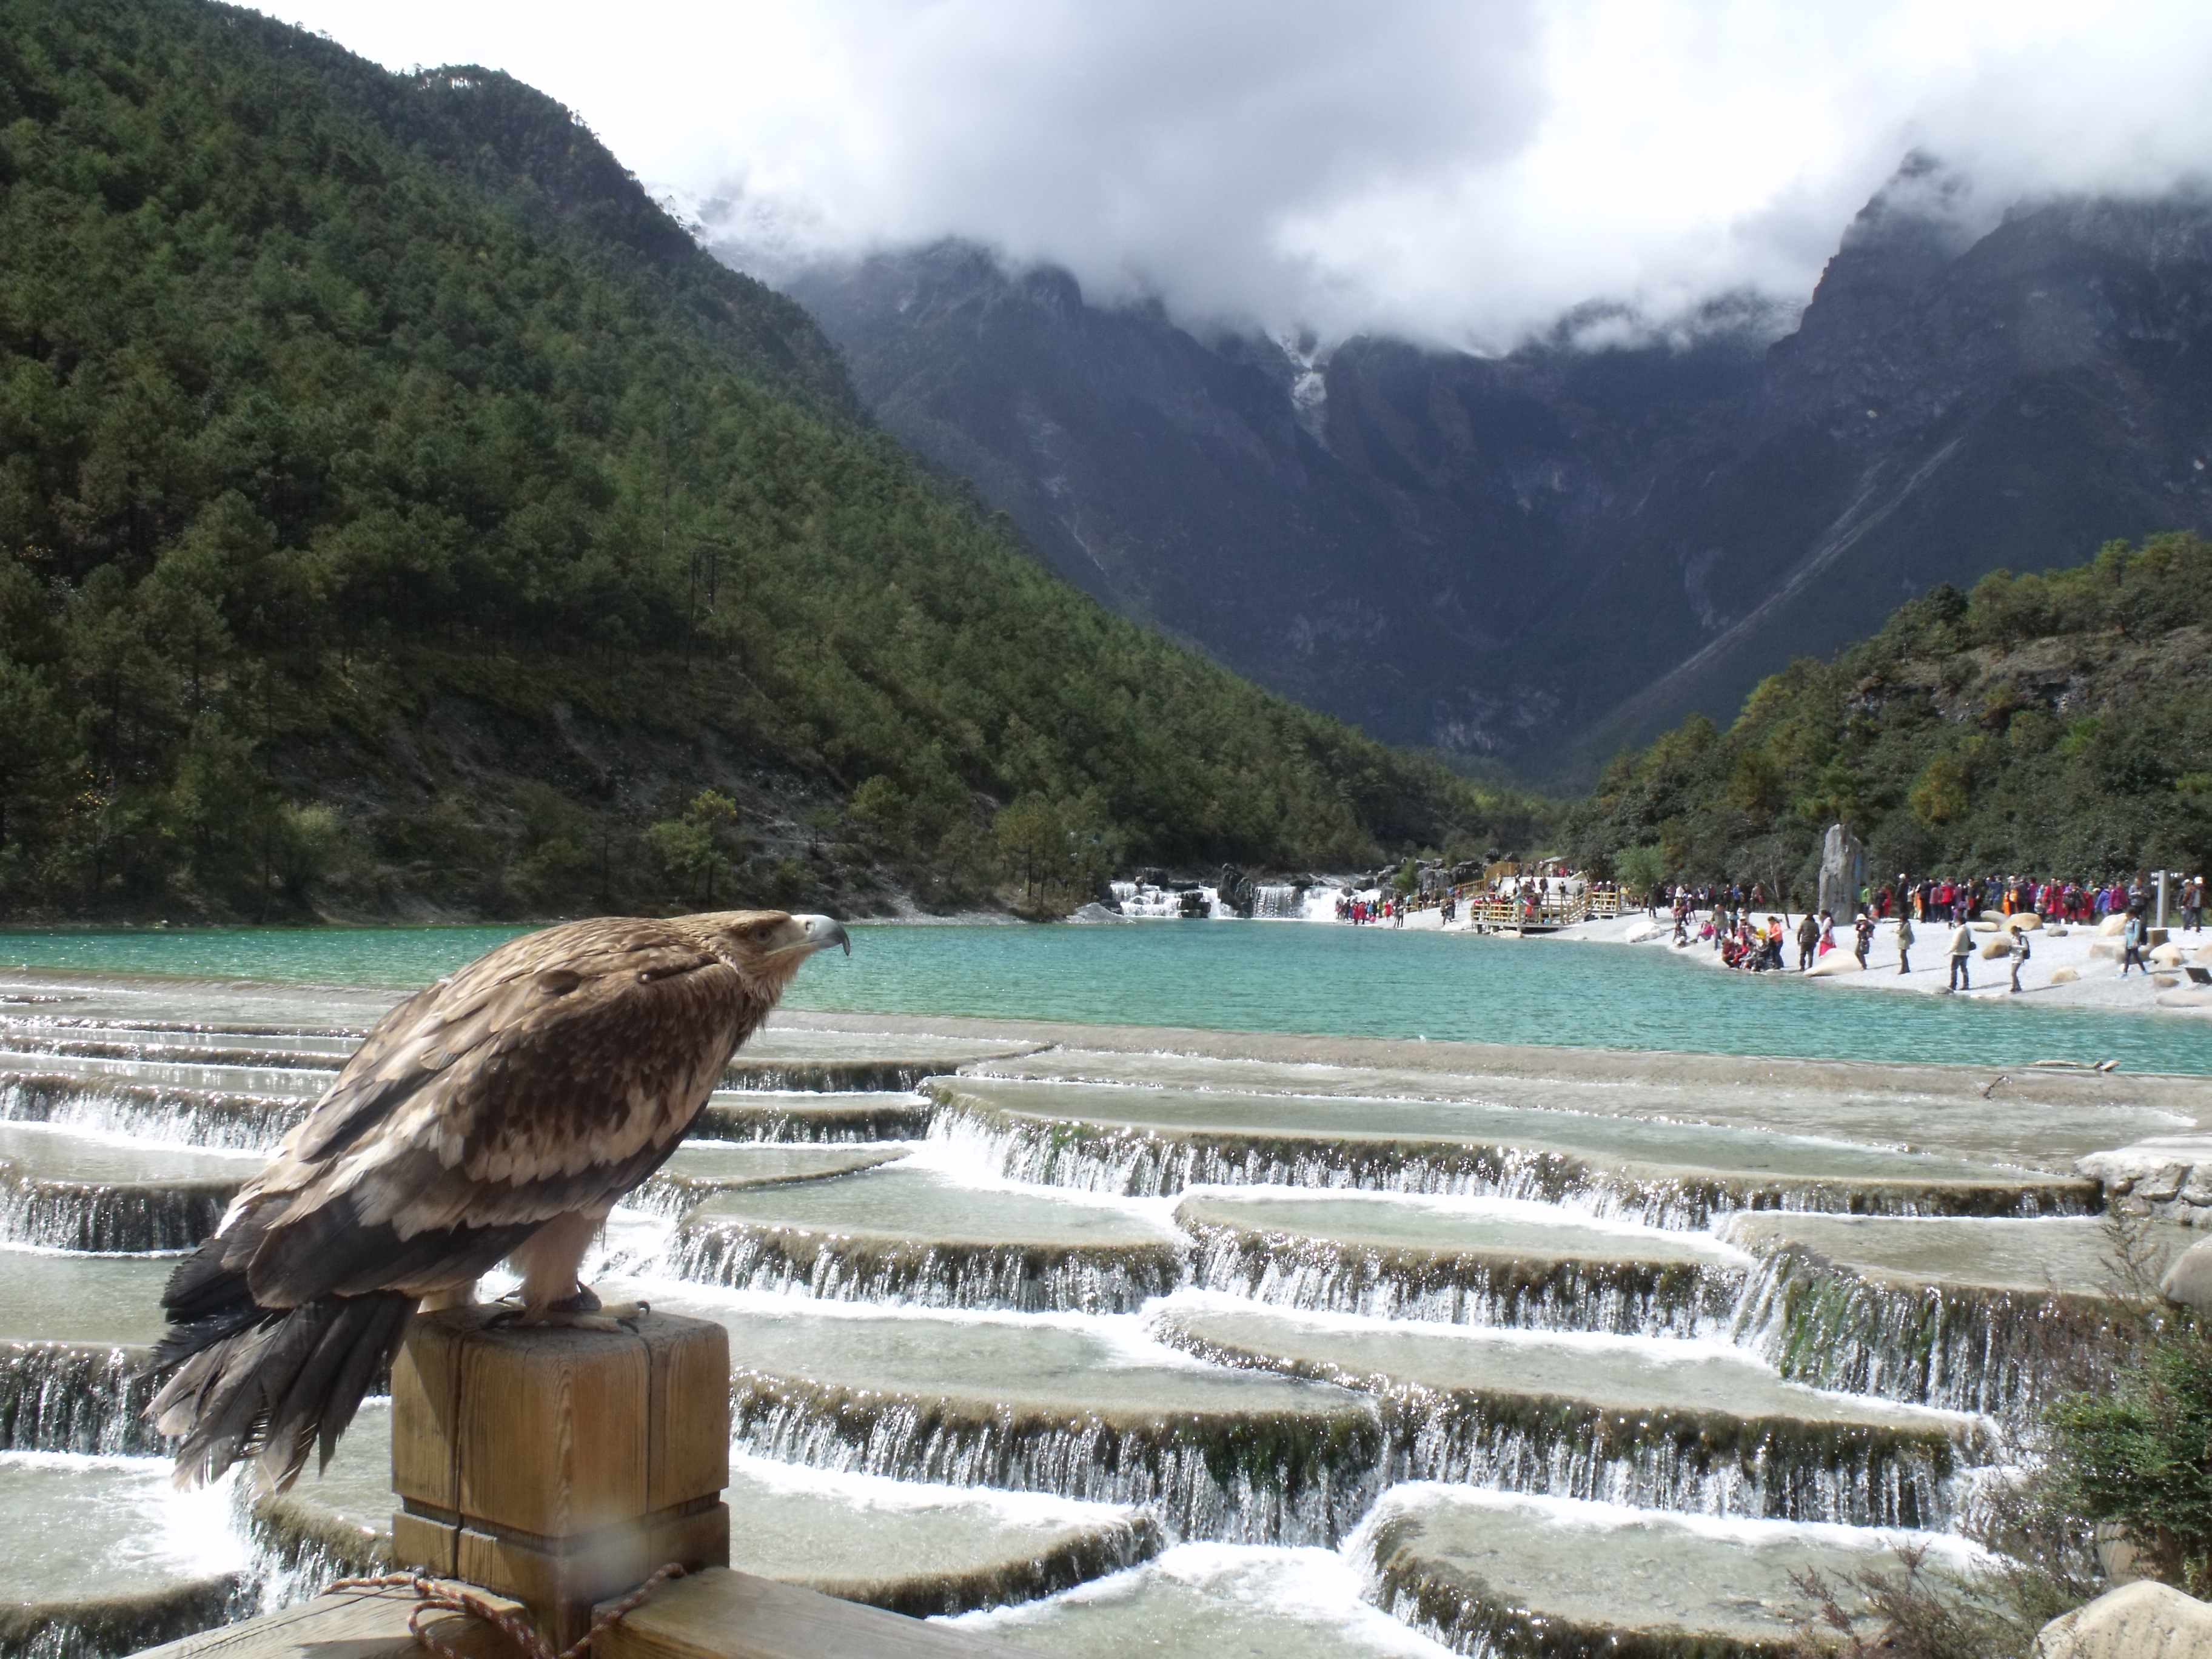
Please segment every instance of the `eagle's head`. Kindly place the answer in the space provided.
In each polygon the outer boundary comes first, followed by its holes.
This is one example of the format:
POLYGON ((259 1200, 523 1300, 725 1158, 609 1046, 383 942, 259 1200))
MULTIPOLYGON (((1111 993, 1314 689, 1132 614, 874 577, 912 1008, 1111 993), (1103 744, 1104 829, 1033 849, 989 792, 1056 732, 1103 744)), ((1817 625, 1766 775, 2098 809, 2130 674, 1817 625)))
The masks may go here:
POLYGON ((779 997, 804 962, 817 951, 840 945, 850 955, 850 940, 842 925, 830 916, 761 910, 706 913, 678 919, 677 924, 695 933, 706 947, 772 997, 779 997))

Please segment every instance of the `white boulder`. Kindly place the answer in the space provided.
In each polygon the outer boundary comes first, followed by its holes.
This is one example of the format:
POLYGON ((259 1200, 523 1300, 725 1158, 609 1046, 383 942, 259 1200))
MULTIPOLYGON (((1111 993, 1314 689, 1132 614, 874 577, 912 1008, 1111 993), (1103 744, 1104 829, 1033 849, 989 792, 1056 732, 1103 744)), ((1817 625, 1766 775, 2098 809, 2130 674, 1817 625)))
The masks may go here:
POLYGON ((2107 1202, 2126 1215, 2149 1215, 2202 1226, 2212 1215, 2212 1136, 2197 1134, 2155 1137, 2124 1147, 2091 1153, 2076 1161, 2075 1173, 2100 1183, 2107 1202))
POLYGON ((2037 1638, 2033 1659, 2212 1659, 2212 1607, 2153 1580, 2139 1580, 2113 1590, 2046 1625, 2037 1638))
POLYGON ((2170 1299, 2200 1314, 2212 1313, 2212 1239, 2192 1245, 2172 1261, 2160 1281, 2160 1291, 2170 1299))
POLYGON ((2127 1191, 2144 1182, 2169 1192, 2177 1189, 2190 1170, 2201 1163, 2212 1163, 2212 1135, 2180 1135, 2154 1138, 2121 1147, 2092 1152, 2075 1161, 2076 1174, 2100 1182, 2110 1191, 2127 1191))
POLYGON ((1839 947, 1820 959, 1808 972, 1808 976, 1836 976, 1861 971, 1860 965, 1854 954, 1839 947))

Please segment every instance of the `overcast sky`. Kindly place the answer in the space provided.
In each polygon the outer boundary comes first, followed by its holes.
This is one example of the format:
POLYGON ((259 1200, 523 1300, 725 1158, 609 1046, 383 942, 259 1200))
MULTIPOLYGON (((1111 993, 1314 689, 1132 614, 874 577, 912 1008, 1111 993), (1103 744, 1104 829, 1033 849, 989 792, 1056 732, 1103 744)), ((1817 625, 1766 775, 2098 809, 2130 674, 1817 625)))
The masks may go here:
POLYGON ((1988 216, 2022 194, 2084 189, 2155 191, 2212 172, 2212 4, 2039 0, 281 0, 268 9, 394 68, 471 61, 503 69, 569 104, 643 180, 711 207, 718 240, 771 276, 779 259, 854 253, 957 234, 1073 270, 1093 297, 1157 294, 1184 320, 1310 328, 1329 339, 1365 329, 1493 349, 1589 301, 1622 302, 1661 322, 1715 295, 1744 289, 1801 305, 1851 215, 1916 145, 1939 155, 1973 181, 1975 210, 1988 216))

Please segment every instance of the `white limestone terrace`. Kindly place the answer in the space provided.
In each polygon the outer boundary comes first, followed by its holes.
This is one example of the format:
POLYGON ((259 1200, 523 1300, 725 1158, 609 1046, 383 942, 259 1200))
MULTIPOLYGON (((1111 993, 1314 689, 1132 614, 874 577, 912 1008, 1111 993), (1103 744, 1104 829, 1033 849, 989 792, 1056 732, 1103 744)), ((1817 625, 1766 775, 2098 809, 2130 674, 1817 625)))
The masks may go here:
POLYGON ((161 1463, 146 1459, 17 1452, 0 1454, 0 1598, 13 1650, 33 1655, 95 1653, 120 1636, 133 1649, 168 1640, 219 1621, 241 1584, 247 1552, 223 1522, 222 1494, 176 1492, 161 1463))
POLYGON ((1081 1202, 1060 1194, 969 1183, 908 1160, 898 1168, 854 1170, 841 1176, 727 1190, 708 1198, 682 1218, 670 1257, 685 1278, 726 1285, 872 1302, 1133 1312, 1146 1299, 1173 1289, 1183 1275, 1184 1242, 1165 1218, 1148 1216, 1138 1206, 1081 1202))
MULTIPOLYGON (((0 969, 0 1048, 14 1052, 216 1066, 308 1066, 335 1070, 371 1027, 410 992, 396 988, 315 986, 18 968, 0 969)), ((949 1030, 942 1022, 825 1018, 781 1011, 745 1046, 743 1062, 799 1066, 833 1060, 843 1064, 882 1063, 948 1069, 981 1056, 1033 1046, 1033 1040, 949 1030)))
POLYGON ((1193 1185, 1282 1185, 1524 1198, 1676 1227, 1701 1227, 1715 1212, 1768 1207, 1911 1213, 2030 1214, 2078 1212, 2097 1193, 2080 1178, 1940 1152, 1734 1126, 1680 1123, 1658 1114, 1574 1112, 1473 1099, 1237 1093, 1126 1084, 964 1077, 931 1085, 942 1111, 932 1133, 957 1139, 996 1174, 1031 1182, 1138 1196, 1170 1195, 1193 1185))
POLYGON ((1127 1659, 1137 1653, 1275 1659, 1449 1659, 1455 1650, 1376 1607, 1368 1597, 1370 1573, 1347 1553, 1318 1548, 1265 1548, 1214 1543, 1185 1543, 1169 1549, 1152 1561, 1041 1601, 970 1613, 954 1622, 959 1629, 1005 1639, 1026 1651, 1071 1659, 1127 1659))
POLYGON ((1107 1085, 1225 1100, 1257 1122, 1262 1100, 1297 1103, 1309 1115, 1321 1100, 1364 1099, 1481 1108, 1517 1116, 1525 1134, 1572 1137, 1600 1119, 1638 1119, 1655 1126, 1693 1126, 1897 1152, 1928 1154, 2052 1172, 2071 1172, 2081 1157, 2118 1144, 2212 1128, 2212 1081, 2131 1078, 2123 1081, 2048 1073, 2032 1068, 1873 1067, 1794 1061, 1736 1061, 1696 1056, 1484 1048, 1472 1044, 1375 1045, 1364 1050, 1383 1064, 1360 1065, 1354 1055, 1305 1062, 1236 1057, 1224 1043, 1199 1054, 1067 1048, 1018 1060, 979 1062, 936 1089, 990 1088, 1002 1081, 1107 1085))
MULTIPOLYGON (((1839 1578, 1919 1542, 1965 1565, 1974 1553, 1949 1528, 2003 1443, 1988 1430, 2037 1398, 2039 1357, 2110 1310, 2097 1210, 2115 1195, 2169 1246, 2192 1236, 2158 1219, 2212 1181, 2212 1079, 1985 1066, 1896 1066, 817 1013, 781 1014, 756 1055, 774 1069, 718 1096, 706 1133, 612 1221, 592 1276, 604 1293, 719 1320, 732 1335, 734 1550, 740 1565, 918 1613, 952 1614, 1038 1651, 1189 1659, 1242 1649, 1303 1658, 1616 1650, 1740 1659, 1788 1645, 1807 1567, 1839 1578)), ((131 1507, 164 1480, 136 1418, 167 1256, 50 1247, 0 1251, 0 1446, 86 1472, 57 1549, 140 1551, 171 1618, 248 1580, 279 1598, 374 1566, 389 1504, 376 1407, 365 1413, 328 1480, 214 1526, 223 1570, 161 1553, 173 1511, 131 1507)), ((36 1191, 193 1188, 252 1164, 202 1133, 222 1099, 302 1103, 374 1000, 227 987, 112 988, 74 980, 69 1005, 15 1004, 0 1141, 36 1191)), ((0 1501, 40 1512, 33 1460, 0 1501)))
POLYGON ((1650 1513, 1610 1504, 1509 1496, 1434 1484, 1406 1485, 1386 1495, 1350 1548, 1372 1576, 1373 1595, 1409 1625, 1461 1653, 1580 1654, 1610 1651, 1665 1654, 1802 1652, 1808 1638, 1799 1575, 1818 1572, 1856 1610, 1856 1574, 1892 1567, 1898 1546, 1916 1547, 1953 1571, 1972 1568, 1980 1553, 1941 1534, 1650 1513))

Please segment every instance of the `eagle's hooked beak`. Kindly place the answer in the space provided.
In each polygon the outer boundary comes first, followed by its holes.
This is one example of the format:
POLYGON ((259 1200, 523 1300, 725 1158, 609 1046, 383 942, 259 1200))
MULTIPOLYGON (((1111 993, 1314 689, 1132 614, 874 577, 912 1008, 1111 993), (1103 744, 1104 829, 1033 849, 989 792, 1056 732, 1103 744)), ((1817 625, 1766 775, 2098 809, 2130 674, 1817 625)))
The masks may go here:
POLYGON ((821 915, 807 915, 793 917, 802 929, 803 938, 799 943, 786 948, 803 951, 809 955, 834 945, 842 947, 848 957, 851 953, 850 939, 844 927, 834 918, 821 915))

